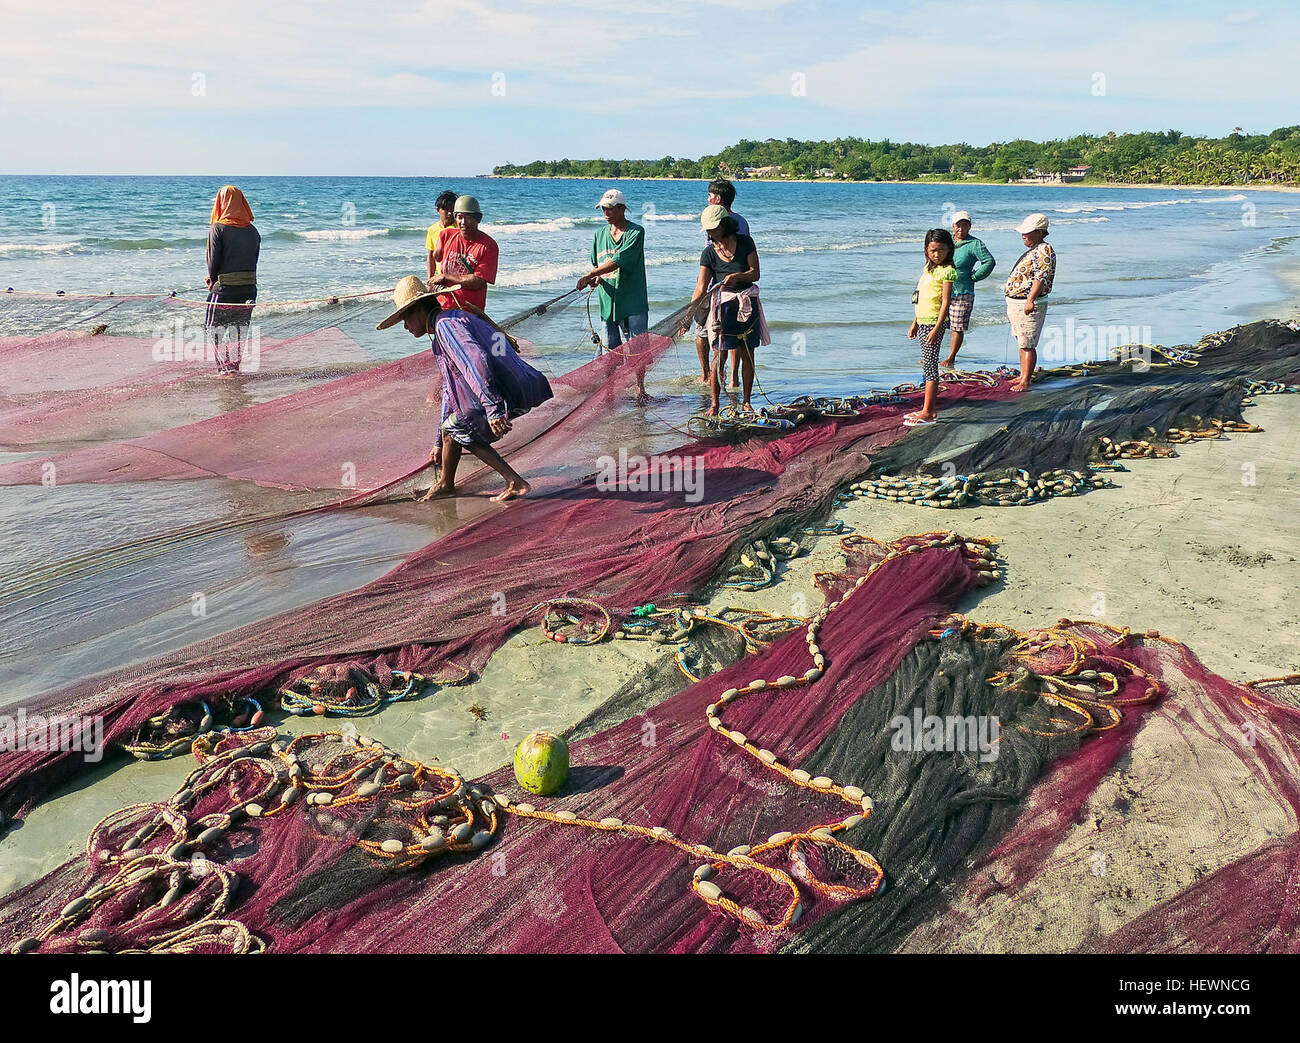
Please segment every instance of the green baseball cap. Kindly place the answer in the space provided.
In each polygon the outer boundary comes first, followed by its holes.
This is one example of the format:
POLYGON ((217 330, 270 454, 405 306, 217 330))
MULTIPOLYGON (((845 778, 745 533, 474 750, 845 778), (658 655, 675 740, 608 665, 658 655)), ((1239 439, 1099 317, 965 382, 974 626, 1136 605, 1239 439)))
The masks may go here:
POLYGON ((476 197, 469 195, 461 195, 456 199, 453 210, 454 214, 464 214, 482 217, 482 211, 479 202, 476 197))

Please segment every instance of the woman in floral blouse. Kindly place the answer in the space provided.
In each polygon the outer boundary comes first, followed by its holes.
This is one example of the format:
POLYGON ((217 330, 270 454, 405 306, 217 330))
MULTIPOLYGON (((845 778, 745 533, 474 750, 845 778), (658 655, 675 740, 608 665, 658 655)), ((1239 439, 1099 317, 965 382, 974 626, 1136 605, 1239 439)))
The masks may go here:
POLYGON ((1047 309, 1047 299, 1052 289, 1056 265, 1056 256, 1053 248, 1044 241, 1048 233, 1048 218, 1040 212, 1029 215, 1015 230, 1021 234, 1026 250, 1014 265, 1005 287, 1008 319, 1019 346, 1021 368, 1020 379, 1011 385, 1012 389, 1023 392, 1029 388, 1037 362, 1037 345, 1044 326, 1047 309))

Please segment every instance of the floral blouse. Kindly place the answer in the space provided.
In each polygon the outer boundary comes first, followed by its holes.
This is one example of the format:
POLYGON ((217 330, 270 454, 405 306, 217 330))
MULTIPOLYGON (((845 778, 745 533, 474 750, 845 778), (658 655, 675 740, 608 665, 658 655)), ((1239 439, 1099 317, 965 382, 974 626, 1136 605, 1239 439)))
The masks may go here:
POLYGON ((1005 296, 1016 299, 1027 299, 1034 280, 1042 280, 1041 298, 1048 296, 1052 289, 1056 266, 1056 257, 1053 249, 1047 242, 1042 242, 1028 250, 1017 260, 1005 285, 1005 296))

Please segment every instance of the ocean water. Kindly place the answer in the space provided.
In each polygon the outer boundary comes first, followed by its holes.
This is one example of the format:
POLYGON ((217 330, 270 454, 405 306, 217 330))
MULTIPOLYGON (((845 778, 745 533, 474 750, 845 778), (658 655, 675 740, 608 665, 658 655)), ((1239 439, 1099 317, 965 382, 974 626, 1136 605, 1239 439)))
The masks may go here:
MULTIPOLYGON (((915 347, 903 340, 926 229, 946 226, 954 209, 967 209, 999 264, 976 298, 975 328, 967 339, 966 358, 974 365, 1014 359, 999 285, 1023 248, 1013 226, 1029 211, 1047 213, 1059 262, 1050 322, 1143 329, 1155 343, 1182 343, 1241 319, 1259 317, 1290 296, 1276 274, 1295 259, 1300 228, 1300 196, 1265 192, 1024 186, 740 183, 736 209, 750 220, 762 263, 761 291, 775 343, 760 358, 760 377, 774 397, 813 390, 834 392, 916 376, 915 347)), ((509 179, 234 178, 247 194, 263 237, 258 290, 261 302, 300 300, 388 288, 402 275, 424 272, 424 231, 436 216, 432 201, 443 188, 477 194, 485 212, 484 227, 500 244, 500 272, 488 309, 498 319, 565 291, 586 268, 592 235, 604 220, 594 205, 607 184, 626 191, 631 218, 645 224, 652 323, 673 310, 692 292, 703 236, 696 218, 706 199, 703 182, 509 179)), ((218 178, 4 177, 0 179, 0 290, 202 294, 207 219, 218 178)), ((381 358, 406 353, 411 345, 391 334, 368 345, 381 358)), ((692 354, 686 344, 679 353, 685 370, 692 354)))
MULTIPOLYGON (((774 342, 758 354, 761 389, 777 401, 802 393, 849 394, 918 379, 917 346, 905 338, 925 232, 964 208, 999 263, 979 293, 962 360, 971 369, 1016 361, 999 287, 1023 247, 1013 227, 1029 211, 1047 213, 1059 262, 1048 325, 1116 340, 1179 344, 1242 321, 1291 311, 1300 231, 1300 195, 1266 192, 1023 186, 741 183, 735 209, 750 221, 763 266, 760 286, 774 342)), ((401 504, 275 523, 194 542, 84 560, 195 523, 265 514, 277 495, 244 483, 213 481, 1 489, 0 608, 8 617, 0 645, 0 703, 45 691, 76 677, 129 664, 364 583, 483 508, 482 503, 401 504), (210 607, 205 616, 191 611, 200 591, 210 607)), ((267 324, 305 328, 343 317, 367 360, 383 360, 421 349, 403 330, 373 331, 382 296, 343 306, 280 303, 385 290, 403 275, 425 271, 424 236, 441 189, 474 193, 485 210, 484 228, 500 243, 500 273, 487 307, 498 320, 562 293, 587 269, 591 239, 604 220, 594 206, 606 187, 621 187, 646 236, 652 323, 674 312, 692 293, 704 238, 697 221, 707 193, 703 182, 494 179, 229 178, 247 194, 262 234, 258 314, 267 324)), ((0 182, 0 291, 179 295, 201 299, 208 212, 219 178, 1 177, 0 182)), ((609 437, 635 451, 680 443, 686 418, 707 402, 691 379, 699 371, 692 344, 684 340, 658 364, 648 383, 656 399, 649 407, 620 404, 609 437)), ((555 376, 592 357, 586 309, 579 304, 518 331, 539 344, 538 367, 555 376)), ((66 312, 36 301, 15 309, 0 299, 0 336, 50 330, 66 312)), ((145 333, 122 307, 104 318, 113 333, 145 333)), ((250 401, 262 397, 248 376, 250 401)))

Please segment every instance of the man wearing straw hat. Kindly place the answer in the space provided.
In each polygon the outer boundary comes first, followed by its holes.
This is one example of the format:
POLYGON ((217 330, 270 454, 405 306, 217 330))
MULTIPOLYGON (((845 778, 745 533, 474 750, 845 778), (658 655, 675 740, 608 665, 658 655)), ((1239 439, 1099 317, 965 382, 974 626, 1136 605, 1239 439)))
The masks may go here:
POLYGON ((442 233, 434 253, 434 261, 441 265, 440 273, 428 281, 429 290, 448 291, 440 294, 440 302, 443 309, 459 308, 467 304, 482 310, 486 309, 487 285, 496 283, 499 249, 494 239, 478 229, 483 214, 478 200, 472 195, 462 195, 456 199, 454 206, 456 229, 442 233))
POLYGON ((406 276, 394 289, 395 310, 376 327, 383 331, 401 321, 412 336, 429 336, 442 381, 442 405, 439 442, 430 454, 431 461, 441 468, 440 479, 422 499, 456 495, 455 475, 464 448, 504 477, 507 488, 491 498, 499 503, 526 495, 531 486, 490 445, 511 430, 512 421, 554 396, 546 377, 521 360, 506 335, 478 316, 462 310, 442 310, 438 295, 425 289, 425 284, 416 276, 406 276))

